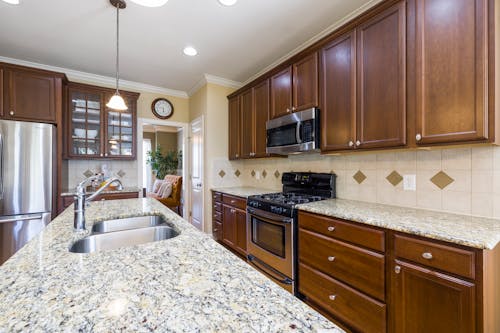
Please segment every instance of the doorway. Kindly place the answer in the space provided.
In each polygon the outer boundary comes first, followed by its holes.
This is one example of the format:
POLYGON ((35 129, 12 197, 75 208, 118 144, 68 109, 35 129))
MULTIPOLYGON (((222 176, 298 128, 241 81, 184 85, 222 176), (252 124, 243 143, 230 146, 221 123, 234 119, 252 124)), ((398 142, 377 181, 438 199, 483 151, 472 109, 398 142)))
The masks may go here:
POLYGON ((203 153, 204 151, 203 140, 204 122, 203 115, 190 123, 190 143, 191 153, 190 176, 191 207, 190 222, 197 228, 203 232, 204 200, 203 171, 203 153))

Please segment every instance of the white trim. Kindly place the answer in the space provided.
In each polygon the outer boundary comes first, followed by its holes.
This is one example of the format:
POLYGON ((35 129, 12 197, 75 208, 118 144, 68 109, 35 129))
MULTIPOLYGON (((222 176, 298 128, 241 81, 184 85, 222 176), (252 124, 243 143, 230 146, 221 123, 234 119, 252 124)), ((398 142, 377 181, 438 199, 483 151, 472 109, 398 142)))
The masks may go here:
MULTIPOLYGON (((114 87, 116 78, 94 74, 65 68, 53 66, 6 57, 0 56, 0 61, 13 64, 42 69, 57 72, 65 73, 70 81, 80 81, 91 82, 97 85, 100 85, 114 87)), ((183 91, 170 89, 138 82, 124 80, 120 78, 120 87, 126 90, 154 93, 183 98, 189 98, 187 92, 183 91)))
POLYGON ((216 84, 222 86, 237 89, 241 88, 244 85, 240 82, 235 81, 212 75, 208 74, 205 73, 199 81, 188 91, 188 95, 191 97, 192 96, 200 89, 205 85, 208 83, 216 84))
MULTIPOLYGON (((243 82, 243 86, 244 86, 256 79, 298 53, 304 50, 308 47, 330 34, 339 28, 346 23, 355 18, 372 7, 384 0, 372 0, 357 9, 353 11, 324 30, 285 55, 281 57, 260 71, 243 82)), ((191 96, 191 89, 188 94, 191 96)))

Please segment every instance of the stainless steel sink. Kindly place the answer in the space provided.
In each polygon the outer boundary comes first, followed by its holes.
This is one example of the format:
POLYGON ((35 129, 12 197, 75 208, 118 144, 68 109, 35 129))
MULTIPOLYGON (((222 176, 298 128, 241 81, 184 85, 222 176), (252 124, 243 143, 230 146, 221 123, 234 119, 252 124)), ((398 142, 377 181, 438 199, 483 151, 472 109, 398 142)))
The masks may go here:
POLYGON ((116 231, 148 227, 157 226, 166 222, 162 217, 158 216, 139 216, 137 217, 109 220, 97 223, 93 225, 91 231, 94 233, 104 233, 116 231))
POLYGON ((89 253, 98 251, 109 250, 130 246, 153 242, 173 238, 179 235, 177 231, 168 226, 155 226, 155 227, 132 229, 91 235, 77 241, 70 247, 69 251, 75 253, 89 253))

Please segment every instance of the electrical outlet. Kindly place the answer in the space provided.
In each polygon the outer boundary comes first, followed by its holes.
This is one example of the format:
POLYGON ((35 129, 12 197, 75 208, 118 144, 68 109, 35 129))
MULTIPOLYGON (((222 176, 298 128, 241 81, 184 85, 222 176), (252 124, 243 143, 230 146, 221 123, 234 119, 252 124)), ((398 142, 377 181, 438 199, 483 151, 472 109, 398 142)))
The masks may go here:
POLYGON ((260 180, 261 175, 260 171, 256 171, 255 174, 255 178, 258 180, 260 180))
POLYGON ((403 178, 403 189, 406 191, 416 191, 416 176, 415 174, 412 174, 408 175, 404 175, 403 178))

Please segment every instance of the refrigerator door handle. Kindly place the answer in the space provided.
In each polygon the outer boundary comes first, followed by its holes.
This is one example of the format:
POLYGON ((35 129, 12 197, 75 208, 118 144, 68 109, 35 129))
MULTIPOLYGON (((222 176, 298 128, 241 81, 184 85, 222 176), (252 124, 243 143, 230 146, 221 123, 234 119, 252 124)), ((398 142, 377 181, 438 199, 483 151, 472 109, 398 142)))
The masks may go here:
POLYGON ((1 217, 0 220, 0 224, 5 223, 10 223, 19 221, 34 220, 39 220, 43 218, 42 214, 31 214, 29 215, 20 215, 12 217, 1 217))

